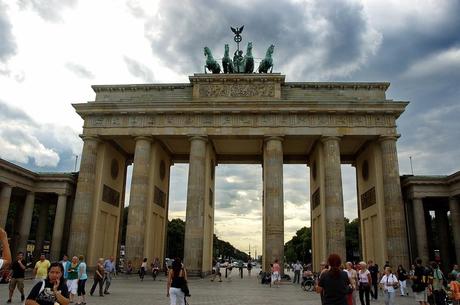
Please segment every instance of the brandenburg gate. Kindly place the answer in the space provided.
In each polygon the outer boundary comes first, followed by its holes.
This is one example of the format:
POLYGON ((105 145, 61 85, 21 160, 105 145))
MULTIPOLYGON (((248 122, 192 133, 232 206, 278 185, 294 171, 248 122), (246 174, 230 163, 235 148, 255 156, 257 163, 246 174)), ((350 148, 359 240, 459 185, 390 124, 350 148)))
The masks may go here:
POLYGON ((99 257, 118 254, 116 247, 120 233, 127 164, 133 163, 126 242, 126 258, 138 267, 143 257, 164 259, 169 193, 176 191, 169 188, 170 166, 179 162, 189 162, 184 263, 190 274, 203 275, 211 272, 215 202, 215 166, 226 163, 257 163, 263 166, 263 268, 268 269, 271 262, 278 257, 282 263, 284 255, 283 163, 305 164, 310 167, 310 180, 313 266, 317 269, 320 262, 333 252, 345 257, 345 235, 341 164, 352 164, 356 171, 362 253, 364 259, 371 258, 379 262, 390 261, 393 266, 408 266, 409 260, 404 209, 402 199, 396 146, 397 138, 396 121, 408 103, 386 99, 385 93, 390 83, 339 83, 285 82, 285 76, 278 73, 258 74, 196 74, 189 77, 190 83, 93 86, 96 101, 72 105, 84 120, 82 139, 84 143, 71 225, 68 254, 84 253, 91 265, 99 257))

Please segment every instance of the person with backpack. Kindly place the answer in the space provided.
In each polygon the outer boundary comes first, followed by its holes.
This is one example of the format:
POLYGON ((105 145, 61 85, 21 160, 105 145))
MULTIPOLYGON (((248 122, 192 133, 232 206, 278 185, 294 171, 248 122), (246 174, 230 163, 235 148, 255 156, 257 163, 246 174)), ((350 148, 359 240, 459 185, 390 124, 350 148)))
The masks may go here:
POLYGON ((25 305, 68 305, 70 301, 69 298, 69 292, 67 286, 63 277, 64 270, 62 264, 58 262, 55 262, 50 264, 47 276, 44 280, 42 280, 35 284, 28 296, 26 300, 25 305))
POLYGON ((427 280, 427 273, 425 268, 422 264, 422 260, 418 257, 416 260, 416 265, 414 269, 414 274, 411 278, 413 282, 412 287, 413 293, 414 291, 415 300, 421 304, 419 305, 428 305, 427 298, 427 290, 426 292, 428 278, 427 280))
POLYGON ((380 286, 384 291, 384 299, 385 305, 394 305, 395 291, 398 288, 399 284, 398 279, 392 272, 391 267, 387 266, 384 271, 384 275, 381 280, 380 282, 380 286))
POLYGON ((444 283, 445 278, 437 263, 433 262, 431 266, 433 270, 433 281, 432 285, 433 295, 435 300, 435 304, 438 305, 446 305, 446 293, 444 289, 444 283))

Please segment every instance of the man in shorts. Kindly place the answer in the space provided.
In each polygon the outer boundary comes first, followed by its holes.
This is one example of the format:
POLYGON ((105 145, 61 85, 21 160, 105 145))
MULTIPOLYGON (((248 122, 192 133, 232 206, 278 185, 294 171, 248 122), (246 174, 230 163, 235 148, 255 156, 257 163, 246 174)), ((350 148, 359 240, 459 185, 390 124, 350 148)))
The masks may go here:
POLYGON ((11 280, 9 284, 9 297, 7 301, 7 303, 11 303, 11 301, 15 288, 17 287, 21 295, 21 299, 22 303, 25 299, 24 290, 24 277, 26 266, 23 253, 22 252, 18 252, 16 259, 12 264, 11 268, 12 270, 12 276, 11 280))
POLYGON ((427 286, 426 281, 427 283, 426 277, 427 279, 426 271, 425 267, 422 265, 422 261, 419 257, 416 260, 416 266, 414 271, 414 275, 411 278, 413 282, 412 289, 414 293, 415 299, 416 301, 420 303, 420 305, 428 305, 426 288, 427 286))

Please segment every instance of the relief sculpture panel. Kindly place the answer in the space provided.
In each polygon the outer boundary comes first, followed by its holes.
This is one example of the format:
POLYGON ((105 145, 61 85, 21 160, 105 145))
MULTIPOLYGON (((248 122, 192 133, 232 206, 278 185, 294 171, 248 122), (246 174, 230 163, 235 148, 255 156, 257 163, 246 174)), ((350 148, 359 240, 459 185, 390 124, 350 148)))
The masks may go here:
POLYGON ((217 98, 222 97, 227 98, 250 97, 259 97, 264 98, 275 97, 275 84, 266 83, 268 84, 199 84, 199 96, 205 98, 217 98))

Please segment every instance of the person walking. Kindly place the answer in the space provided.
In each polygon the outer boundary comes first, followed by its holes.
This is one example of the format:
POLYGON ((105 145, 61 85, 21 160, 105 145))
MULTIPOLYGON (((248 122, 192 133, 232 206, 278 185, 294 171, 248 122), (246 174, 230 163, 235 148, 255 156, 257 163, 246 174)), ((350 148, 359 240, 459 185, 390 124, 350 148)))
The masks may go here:
POLYGON ((37 261, 33 270, 33 275, 35 278, 35 282, 37 283, 47 278, 48 274, 48 270, 51 264, 49 260, 47 260, 44 253, 41 253, 39 261, 37 261))
POLYGON ((152 264, 152 276, 154 281, 155 281, 158 274, 160 270, 160 262, 158 257, 157 257, 152 264))
POLYGON ((86 305, 86 293, 85 288, 86 282, 88 278, 86 268, 87 270, 87 266, 84 260, 85 259, 83 255, 80 255, 78 259, 79 259, 78 278, 77 299, 77 305, 86 305))
POLYGON ((358 285, 358 276, 357 272, 354 268, 353 270, 353 265, 351 262, 347 262, 345 271, 347 272, 349 279, 351 285, 352 291, 347 297, 348 304, 351 305, 357 305, 358 285))
POLYGON ((172 264, 172 268, 168 271, 167 290, 167 295, 170 299, 170 305, 185 305, 185 295, 181 288, 187 281, 187 273, 185 269, 182 264, 181 260, 177 257, 172 264))
POLYGON ((414 292, 415 300, 421 304, 419 305, 428 305, 427 298, 427 294, 426 287, 427 289, 426 278, 426 272, 425 268, 422 264, 422 260, 418 257, 416 260, 416 265, 414 269, 414 274, 411 279, 413 281, 412 290, 414 292))
POLYGON ((397 275, 399 283, 400 291, 400 295, 403 296, 407 295, 408 296, 409 294, 407 290, 407 276, 408 276, 406 271, 401 264, 400 266, 399 264, 397 271, 397 275))
POLYGON ((105 285, 104 294, 110 294, 110 292, 108 291, 111 284, 112 278, 112 276, 115 271, 115 269, 114 256, 110 256, 108 260, 107 258, 104 262, 104 279, 105 285))
POLYGON ((380 276, 379 268, 380 267, 371 260, 369 260, 368 263, 368 270, 370 273, 372 281, 371 287, 369 288, 374 288, 370 290, 371 297, 375 300, 379 299, 378 298, 378 280, 380 276))
POLYGON ((295 283, 299 284, 300 282, 300 276, 302 268, 302 266, 298 260, 297 260, 295 264, 293 265, 294 275, 293 283, 295 284, 295 283))
POLYGON ((391 267, 386 267, 384 271, 384 273, 385 273, 380 282, 380 285, 384 292, 384 299, 385 305, 394 305, 395 291, 399 285, 398 279, 392 272, 392 271, 391 267))
POLYGON ((24 281, 26 265, 24 258, 23 252, 18 252, 16 259, 12 264, 11 266, 12 272, 12 276, 9 285, 9 299, 8 297, 7 303, 11 303, 13 294, 16 287, 17 287, 21 295, 21 301, 22 303, 25 299, 24 290, 24 281))
POLYGON ((431 265, 431 266, 433 270, 433 279, 432 288, 435 301, 435 305, 446 305, 445 297, 446 297, 444 289, 443 281, 445 277, 440 269, 438 264, 434 261, 431 265))
POLYGON ((219 277, 219 282, 222 282, 221 274, 220 269, 220 263, 218 259, 215 259, 214 262, 214 274, 212 279, 210 280, 213 281, 214 281, 217 276, 219 277))
POLYGON ((70 301, 69 300, 69 294, 65 280, 63 277, 63 265, 59 262, 55 262, 49 265, 49 271, 47 271, 47 276, 42 280, 36 283, 30 292, 26 300, 25 305, 68 305, 70 301))
POLYGON ((330 267, 330 269, 322 274, 317 287, 317 292, 323 294, 323 305, 347 305, 347 295, 350 291, 351 285, 347 272, 340 270, 341 263, 341 259, 339 255, 335 254, 331 254, 328 258, 328 264, 330 267))
POLYGON ((147 265, 147 258, 144 258, 139 271, 139 276, 141 281, 143 281, 144 277, 146 273, 147 265))
POLYGON ((103 291, 104 270, 104 265, 103 267, 104 259, 99 257, 94 275, 94 281, 91 289, 90 290, 90 295, 92 296, 94 292, 97 285, 99 285, 99 294, 102 298, 104 296, 103 291))
POLYGON ((248 277, 251 277, 251 272, 253 265, 252 267, 252 263, 250 259, 249 259, 247 263, 248 277))
MULTIPOLYGON (((370 300, 371 286, 373 282, 370 271, 367 268, 367 264, 363 261, 359 263, 360 269, 358 273, 358 277, 359 297, 361 305, 368 305, 370 304, 370 300)), ((377 289, 376 291, 376 295, 378 293, 377 289)))
POLYGON ((73 256, 68 270, 67 277, 67 284, 68 290, 70 294, 70 302, 72 303, 75 301, 77 293, 78 285, 78 280, 79 262, 78 258, 79 257, 73 256))
POLYGON ((271 279, 272 286, 276 285, 276 287, 280 287, 280 282, 281 278, 280 273, 280 269, 279 260, 277 259, 275 259, 271 269, 272 274, 271 279))
POLYGON ((62 258, 61 263, 63 266, 64 272, 63 277, 66 281, 68 277, 68 269, 70 268, 70 264, 71 264, 69 260, 68 261, 68 257, 65 253, 63 256, 63 260, 62 258))

